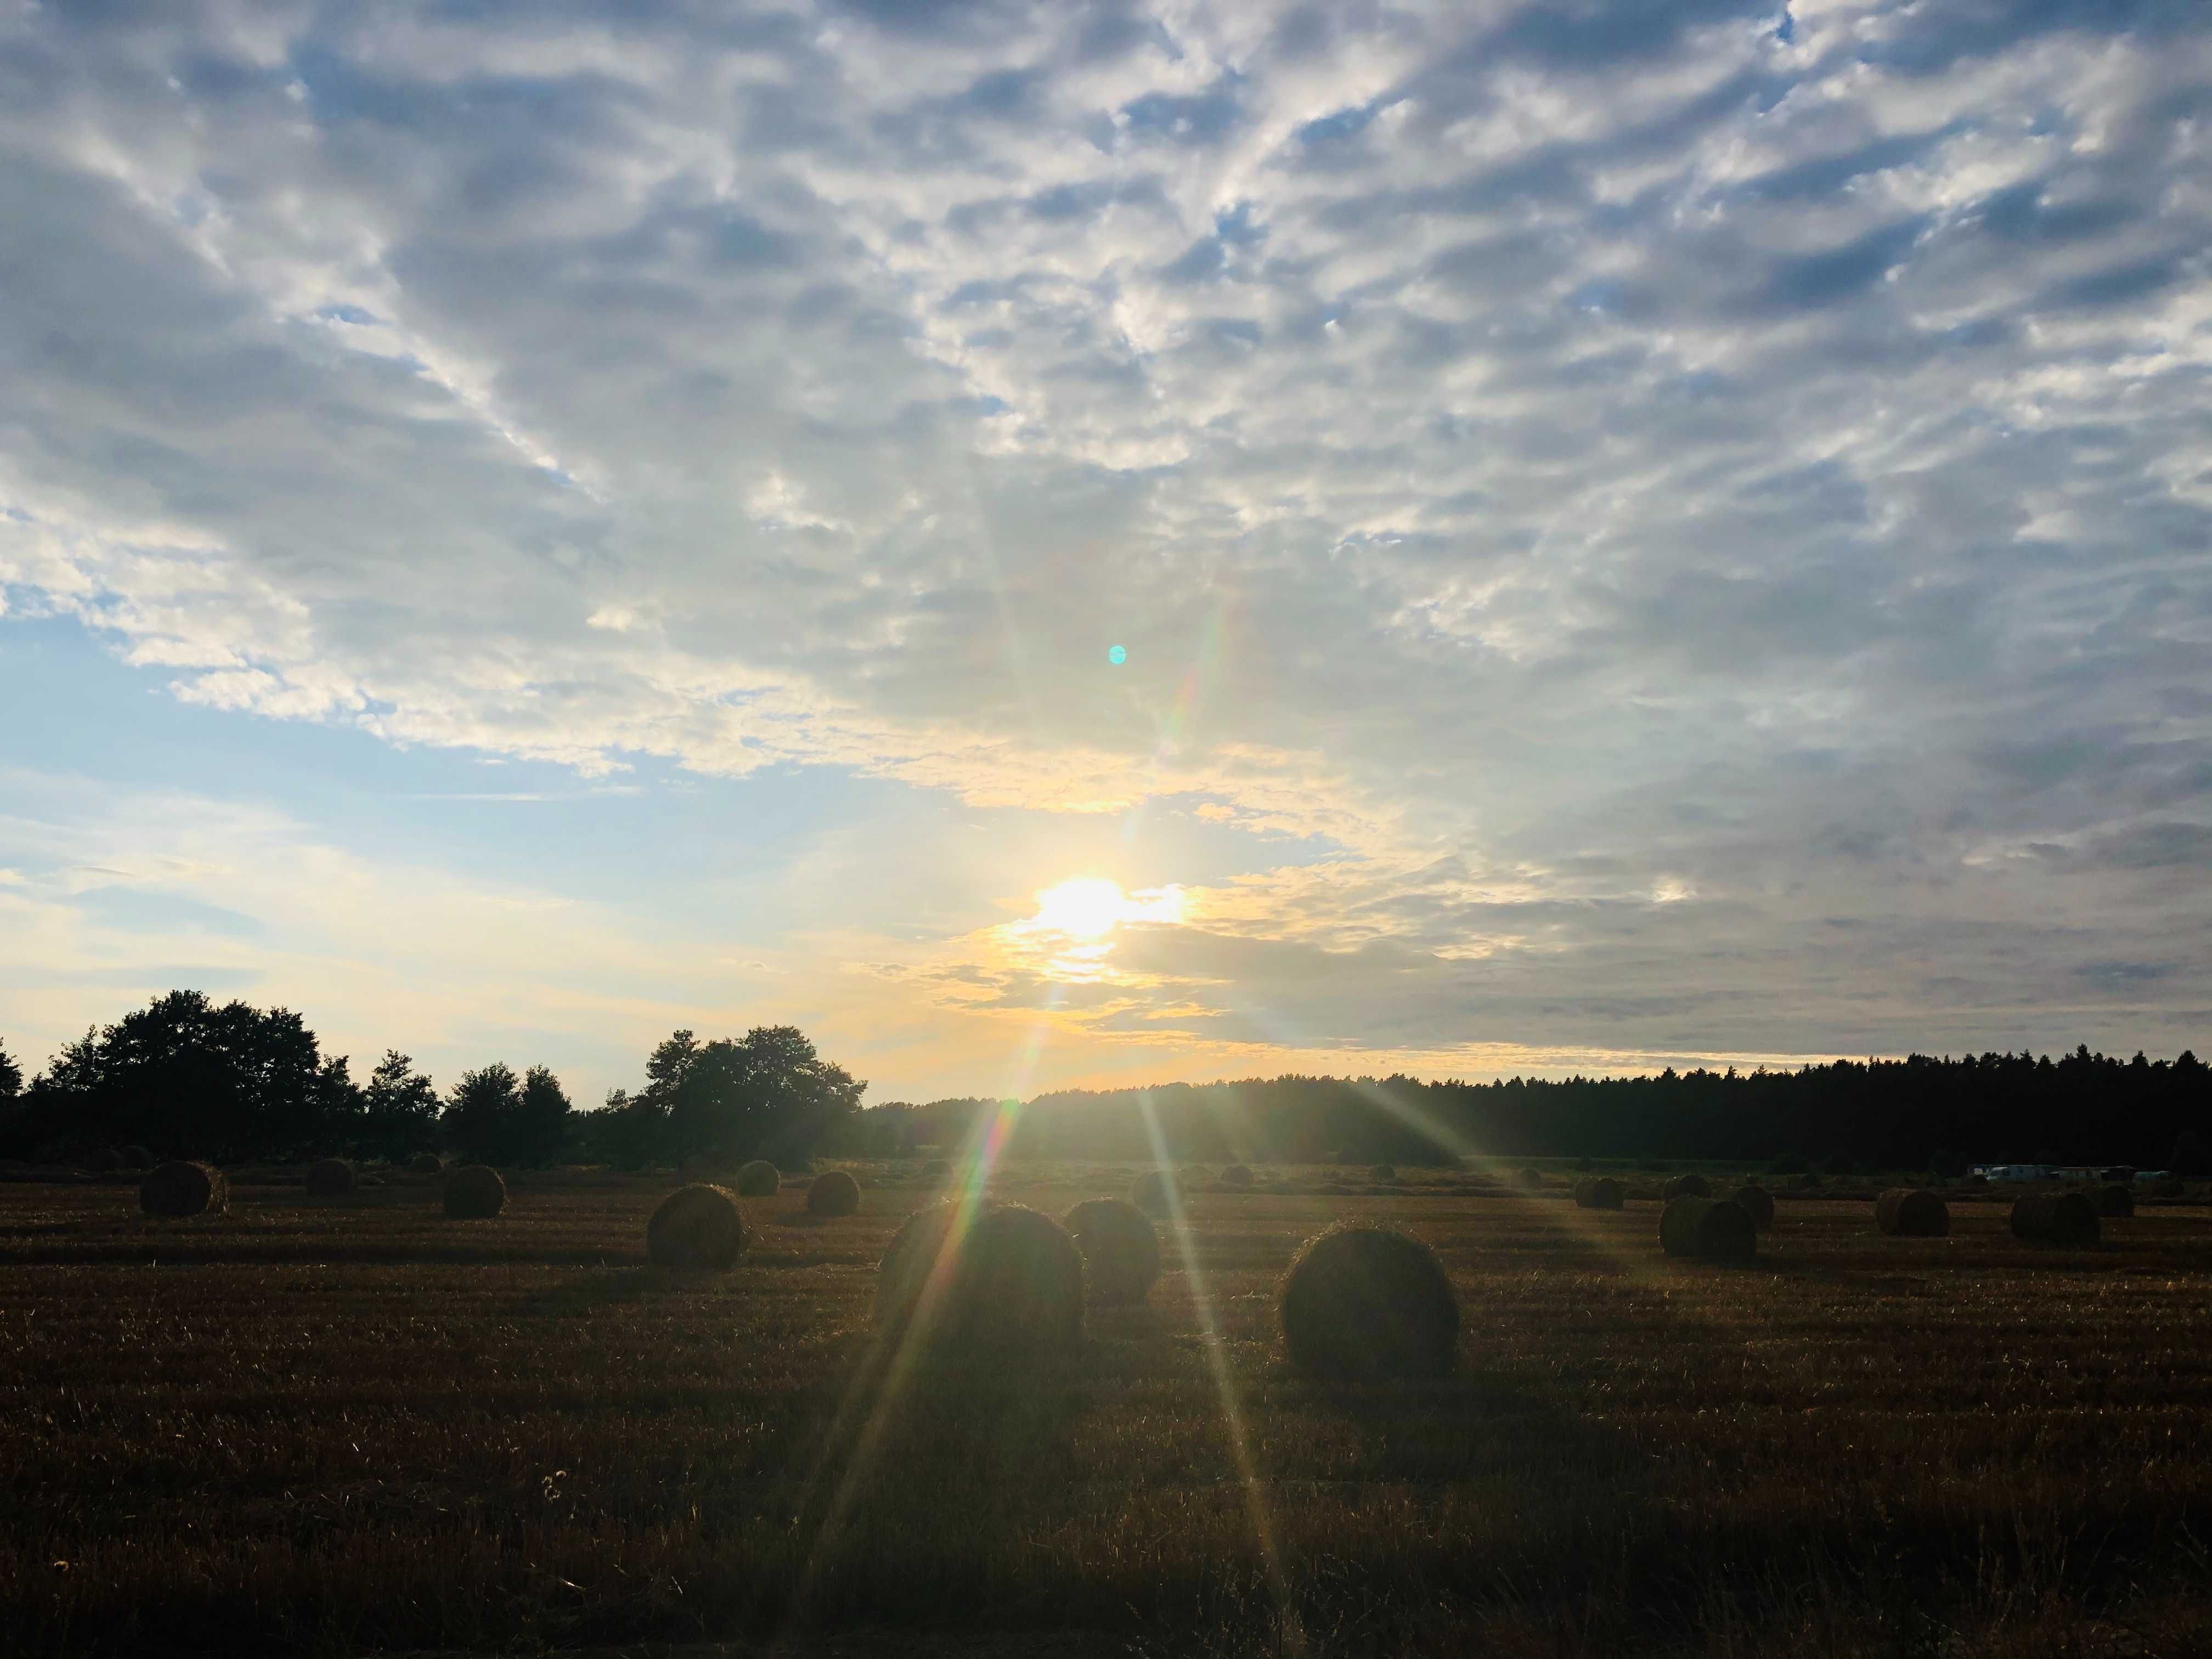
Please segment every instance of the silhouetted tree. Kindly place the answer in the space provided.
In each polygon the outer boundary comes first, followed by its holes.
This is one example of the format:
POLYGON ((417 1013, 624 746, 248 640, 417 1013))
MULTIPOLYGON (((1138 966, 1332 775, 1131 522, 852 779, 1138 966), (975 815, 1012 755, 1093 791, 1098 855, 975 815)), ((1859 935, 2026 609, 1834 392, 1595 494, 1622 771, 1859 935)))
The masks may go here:
POLYGON ((3 1044, 0 1044, 0 1102, 10 1101, 20 1092, 22 1082, 22 1073, 20 1066, 9 1053, 3 1044))
POLYGON ((756 1028, 741 1040, 716 1040, 690 1053, 672 1096, 667 1128, 670 1147, 679 1163, 713 1158, 765 1158, 788 1164, 804 1158, 858 1108, 866 1085, 820 1058, 812 1042, 795 1026, 756 1028))
POLYGON ((440 1103, 431 1079, 414 1070, 410 1056, 388 1049, 362 1092, 362 1110, 351 1145, 358 1154, 397 1161, 431 1146, 437 1135, 440 1103))
POLYGON ((642 1096, 633 1096, 626 1090, 610 1091, 603 1108, 575 1115, 574 1139, 579 1152, 587 1161, 604 1164, 620 1170, 639 1170, 662 1155, 666 1127, 666 1112, 642 1096))
POLYGON ((223 1160, 300 1155, 326 1148, 358 1108, 344 1057, 322 1058, 316 1037, 296 1013, 281 1009, 261 1011, 239 1000, 217 1006, 198 991, 175 991, 68 1046, 21 1097, 3 1137, 13 1146, 140 1142, 164 1154, 186 1154, 223 1160))
POLYGON ((534 1065, 525 1073, 504 1150, 507 1162, 529 1167, 542 1167, 556 1161, 567 1147, 573 1107, 560 1082, 550 1067, 534 1065))
POLYGON ((520 1102, 520 1082, 511 1068, 501 1061, 465 1073, 453 1089, 440 1121, 440 1133, 448 1146, 470 1161, 500 1163, 520 1102))

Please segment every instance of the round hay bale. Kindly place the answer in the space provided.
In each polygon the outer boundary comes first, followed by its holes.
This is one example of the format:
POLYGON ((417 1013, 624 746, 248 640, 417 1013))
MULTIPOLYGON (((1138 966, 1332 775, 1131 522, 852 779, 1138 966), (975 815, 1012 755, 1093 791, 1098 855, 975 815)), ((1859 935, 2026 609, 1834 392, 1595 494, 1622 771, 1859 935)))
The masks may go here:
POLYGON ((1929 1189, 1900 1188, 1887 1188, 1876 1198, 1875 1216, 1880 1231, 1886 1235, 1905 1237, 1945 1237, 1950 1232, 1950 1218, 1946 1202, 1929 1189))
POLYGON ((855 1214, 861 1204, 861 1190, 856 1179, 847 1170, 831 1170, 816 1176, 807 1191, 806 1207, 810 1214, 828 1218, 840 1218, 855 1214))
POLYGON ((1085 1295, 1084 1260, 1077 1243, 1058 1222, 1024 1206, 998 1205, 971 1211, 959 1203, 945 1203, 919 1212, 901 1227, 882 1259, 876 1301, 877 1320, 887 1334, 904 1332, 920 1316, 927 1340, 952 1348, 1044 1348, 1073 1345, 1081 1335, 1085 1295))
POLYGON ((2016 1238, 2030 1243, 2070 1248, 2083 1248, 2098 1243, 2100 1230, 2095 1206, 2080 1192, 2033 1194, 2017 1200, 2010 1214, 2010 1230, 2016 1238))
POLYGON ((1393 1165, 1388 1163, 1378 1163, 1370 1167, 1369 1176, 1370 1182, 1382 1184, 1395 1183, 1398 1179, 1398 1173, 1393 1165))
POLYGON ((1579 1207, 1618 1211, 1623 1208, 1626 1194, 1625 1185, 1619 1179, 1610 1176, 1597 1176, 1577 1182, 1575 1188, 1575 1201, 1579 1207))
POLYGON ((118 1154, 123 1168, 132 1170, 151 1170, 154 1166, 154 1158, 151 1151, 143 1146, 132 1145, 121 1148, 118 1154))
POLYGON ((653 1264, 673 1268, 723 1270, 733 1265, 750 1240, 738 1197, 727 1188, 710 1183, 693 1183, 672 1193, 654 1211, 647 1227, 647 1255, 653 1264))
POLYGON ((1132 1187, 1129 1201, 1144 1212, 1156 1218, 1165 1218, 1178 1206, 1180 1195, 1177 1191, 1175 1173, 1170 1170, 1164 1168, 1147 1171, 1139 1176, 1132 1187))
POLYGON ((773 1163, 762 1158, 746 1163, 737 1172, 736 1190, 740 1195, 756 1197, 775 1195, 781 1190, 781 1173, 773 1163))
POLYGON ((502 1178, 494 1168, 478 1163, 456 1168, 445 1184, 442 1206, 448 1218, 491 1218, 501 1213, 507 1192, 502 1178))
POLYGON ((228 1177, 212 1164, 193 1161, 173 1161, 154 1169, 141 1183, 140 1194, 143 1212, 149 1216, 183 1218, 225 1212, 230 1200, 228 1177))
POLYGON ((2136 1211, 2132 1187, 2117 1182, 2103 1185, 2095 1194, 2096 1207, 2100 1217, 2117 1218, 2131 1218, 2136 1211))
POLYGON ((91 1150, 82 1158, 81 1167, 89 1172, 98 1174, 112 1173, 121 1168, 123 1164, 122 1154, 117 1149, 102 1147, 91 1150))
POLYGON ((1106 1303, 1131 1303, 1143 1300, 1158 1274, 1160 1254, 1157 1232, 1152 1219, 1135 1206, 1123 1200, 1103 1197, 1079 1202, 1066 1212, 1061 1222, 1078 1245, 1084 1260, 1087 1290, 1093 1300, 1106 1303))
POLYGON ((442 1162, 436 1153, 426 1151, 415 1154, 407 1160, 406 1167, 410 1172, 420 1175, 436 1175, 443 1170, 442 1162))
POLYGON ((1460 1311, 1449 1277, 1428 1245, 1396 1231, 1370 1226, 1338 1226, 1308 1241, 1294 1260, 1284 1281, 1278 1308, 1286 1352, 1292 1364, 1311 1375, 1345 1381, 1444 1376, 1455 1368, 1460 1311))
POLYGON ((1541 1190, 1548 1187, 1548 1182, 1541 1172, 1533 1168, 1525 1168, 1519 1172, 1519 1181, 1523 1187, 1531 1190, 1541 1190))
POLYGON ((1747 1261, 1755 1257, 1757 1232, 1749 1212, 1734 1201, 1691 1195, 1668 1200, 1662 1212, 1659 1232, 1662 1249, 1669 1256, 1702 1261, 1747 1261))
POLYGON ((2152 1195, 2164 1199, 2179 1199, 2185 1196, 2186 1190, 2185 1184, 2179 1179, 2169 1179, 2154 1182, 2152 1195))
POLYGON ((1662 1191, 1662 1199, 1667 1201, 1683 1197, 1707 1198, 1712 1196, 1710 1183, 1702 1176, 1693 1173, 1676 1176, 1664 1183, 1662 1191))
POLYGON ((1771 1231, 1774 1224, 1775 1203, 1770 1193, 1757 1186, 1747 1185, 1739 1188, 1732 1195, 1732 1200, 1743 1207, 1752 1218, 1755 1229, 1762 1232, 1771 1231))
POLYGON ((1254 1173, 1249 1167, 1240 1164, 1231 1164, 1224 1170, 1219 1177, 1219 1184, 1223 1187, 1237 1189, 1247 1189, 1253 1186, 1255 1180, 1254 1173))
POLYGON ((303 1174, 304 1184, 309 1195, 321 1197, 342 1196, 352 1193, 356 1187, 356 1173, 351 1164, 342 1159, 330 1158, 318 1161, 307 1166, 303 1174))

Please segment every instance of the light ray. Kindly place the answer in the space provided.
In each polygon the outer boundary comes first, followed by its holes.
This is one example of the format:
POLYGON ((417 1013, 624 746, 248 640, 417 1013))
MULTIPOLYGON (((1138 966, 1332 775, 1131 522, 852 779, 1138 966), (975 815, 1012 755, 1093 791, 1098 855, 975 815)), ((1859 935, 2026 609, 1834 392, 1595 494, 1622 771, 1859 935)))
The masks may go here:
MULTIPOLYGON (((1182 1259, 1201 1332, 1201 1345, 1219 1401, 1247 1510, 1275 1605, 1283 1647, 1288 1654, 1299 1655, 1308 1650, 1303 1628, 1291 1601, 1261 1482, 1249 1449, 1244 1419, 1229 1364, 1225 1344, 1183 1206, 1180 1186, 1171 1176, 1165 1182, 1170 1224, 1182 1259)), ((1157 1164, 1165 1170, 1173 1166, 1148 1093, 1139 1096, 1139 1105, 1157 1164)))

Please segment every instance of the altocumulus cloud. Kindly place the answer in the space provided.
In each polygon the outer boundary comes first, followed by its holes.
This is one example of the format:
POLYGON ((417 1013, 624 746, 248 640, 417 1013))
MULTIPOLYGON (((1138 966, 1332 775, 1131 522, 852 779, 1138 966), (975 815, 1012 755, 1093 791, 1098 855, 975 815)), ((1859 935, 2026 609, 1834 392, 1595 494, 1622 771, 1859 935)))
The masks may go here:
POLYGON ((1129 929, 1122 981, 1067 997, 958 933, 899 978, 1016 1018, 1044 1006, 1094 1037, 1243 1060, 1273 1044, 1436 1054, 1506 1041, 1565 1052, 1760 1054, 2089 1039, 2178 1047, 2212 1004, 2205 927, 2212 846, 2212 33, 2197 3, 1176 7, 885 3, 743 10, 581 3, 488 15, 469 6, 16 8, 0 26, 0 580, 10 611, 82 617, 199 702, 611 773, 649 756, 730 775, 778 762, 851 768, 986 805, 1093 813, 1164 799, 1264 834, 1319 838, 1333 855, 1193 894, 1182 923, 1129 929), (1133 654, 1106 690, 1087 679, 1108 623, 1133 654))

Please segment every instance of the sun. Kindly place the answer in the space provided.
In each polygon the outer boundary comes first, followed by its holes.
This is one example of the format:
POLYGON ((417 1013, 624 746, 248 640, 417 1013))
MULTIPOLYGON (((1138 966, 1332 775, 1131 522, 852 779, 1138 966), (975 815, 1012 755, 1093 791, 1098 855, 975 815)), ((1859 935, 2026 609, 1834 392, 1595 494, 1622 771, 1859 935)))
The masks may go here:
POLYGON ((1114 881, 1101 878, 1081 878, 1065 881, 1036 893, 1038 908, 1033 925, 1079 939, 1103 939, 1128 914, 1130 906, 1121 887, 1114 881))

